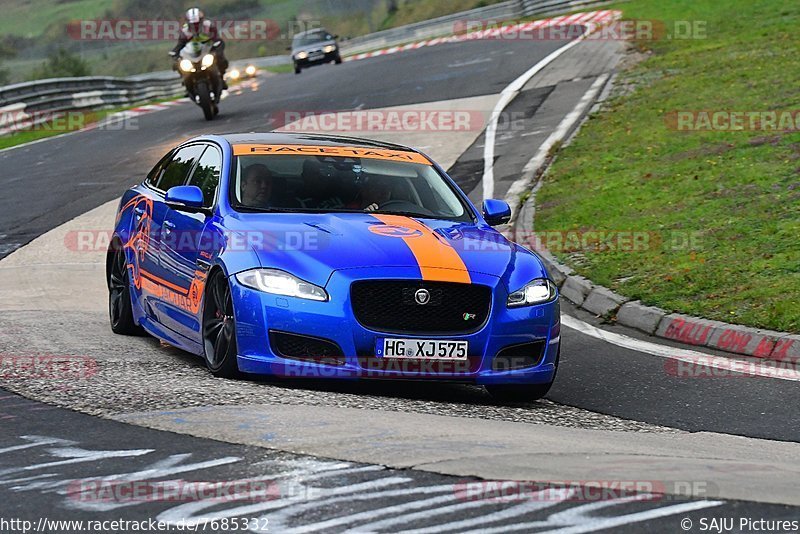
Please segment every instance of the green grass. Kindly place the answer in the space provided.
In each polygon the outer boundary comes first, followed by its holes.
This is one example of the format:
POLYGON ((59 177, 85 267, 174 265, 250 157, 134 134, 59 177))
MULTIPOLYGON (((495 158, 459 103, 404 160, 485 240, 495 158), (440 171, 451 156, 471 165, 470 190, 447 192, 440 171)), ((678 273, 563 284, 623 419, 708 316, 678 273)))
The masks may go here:
POLYGON ((651 49, 654 55, 621 75, 621 81, 637 86, 630 95, 611 98, 604 110, 589 120, 572 144, 561 152, 537 197, 536 231, 593 230, 648 232, 651 245, 642 251, 614 252, 593 250, 555 251, 557 256, 594 281, 652 305, 724 321, 798 332, 800 326, 800 134, 788 132, 679 132, 667 126, 666 115, 675 110, 800 110, 800 87, 794 74, 800 71, 800 58, 794 45, 800 17, 800 4, 765 0, 633 0, 619 5, 628 19, 707 20, 707 39, 669 40, 638 44, 651 49), (693 246, 684 246, 687 237, 694 238, 693 246))
POLYGON ((20 0, 0 2, 2 9, 2 16, 0 16, 0 35, 12 35, 24 37, 37 37, 54 21, 61 21, 65 22, 89 18, 99 18, 110 5, 109 0, 74 0, 70 1, 58 0, 20 0))
POLYGON ((266 71, 278 74, 290 73, 294 72, 294 68, 292 64, 282 64, 280 65, 267 66, 260 69, 266 71))

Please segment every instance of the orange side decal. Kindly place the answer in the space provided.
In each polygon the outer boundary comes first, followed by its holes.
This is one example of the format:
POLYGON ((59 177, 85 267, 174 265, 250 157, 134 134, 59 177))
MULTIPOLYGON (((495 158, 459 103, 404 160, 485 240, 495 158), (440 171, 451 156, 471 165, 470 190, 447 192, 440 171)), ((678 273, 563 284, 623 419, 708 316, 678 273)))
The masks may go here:
POLYGON ((332 146, 292 145, 246 144, 237 144, 233 146, 234 155, 305 155, 368 158, 432 165, 432 162, 419 153, 411 151, 366 148, 360 147, 332 146))
POLYGON ((455 249, 435 235, 433 231, 417 221, 406 216, 372 214, 375 218, 388 225, 410 229, 408 237, 401 237, 410 249, 418 264, 424 280, 433 281, 465 283, 471 283, 470 275, 463 261, 455 249))
POLYGON ((173 284, 146 271, 142 270, 140 272, 142 279, 141 285, 144 290, 163 299, 168 301, 181 308, 196 314, 200 308, 200 303, 205 284, 205 273, 202 273, 202 278, 197 278, 197 272, 195 273, 196 277, 192 282, 191 286, 188 290, 173 284))
POLYGON ((142 276, 149 279, 157 284, 168 288, 181 293, 185 294, 189 291, 177 285, 173 284, 142 269, 139 270, 142 276))

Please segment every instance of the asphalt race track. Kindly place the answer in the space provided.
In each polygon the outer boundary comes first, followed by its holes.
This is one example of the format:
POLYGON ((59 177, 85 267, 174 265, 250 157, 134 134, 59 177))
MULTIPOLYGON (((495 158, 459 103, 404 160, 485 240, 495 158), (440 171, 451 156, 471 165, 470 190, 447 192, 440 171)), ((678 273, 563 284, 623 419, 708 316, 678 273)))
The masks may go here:
MULTIPOLYGON (((300 75, 263 75, 222 102, 219 120, 206 124, 199 109, 189 103, 132 119, 127 128, 90 130, 0 152, 0 281, 0 355, 57 354, 87 357, 98 366, 87 380, 29 380, 0 374, 0 421, 0 497, 5 514, 36 521, 48 509, 52 518, 157 518, 175 525, 181 518, 264 517, 270 522, 262 531, 461 531, 504 532, 513 531, 586 532, 607 529, 624 532, 680 531, 679 520, 709 517, 797 518, 800 498, 797 491, 800 387, 796 381, 751 377, 683 378, 669 375, 664 358, 615 346, 573 329, 565 329, 559 378, 545 401, 528 406, 496 406, 480 388, 458 385, 253 380, 236 382, 213 379, 198 360, 148 338, 120 338, 109 333, 102 294, 70 285, 69 266, 59 283, 66 297, 43 290, 20 303, 18 296, 29 286, 9 287, 25 264, 25 251, 42 264, 58 263, 64 241, 45 234, 117 198, 126 187, 140 180, 168 148, 199 133, 271 130, 286 112, 331 112, 403 106, 475 106, 486 114, 506 86, 564 42, 469 41, 306 70, 300 75), (193 481, 268 480, 281 498, 247 504, 136 502, 106 508, 75 491, 70 481, 127 474, 146 480, 166 478, 193 481), (474 478, 536 480, 587 480, 628 476, 627 480, 690 480, 707 484, 687 497, 649 497, 641 490, 633 500, 586 503, 574 498, 480 501, 459 498, 451 489, 474 478), (515 449, 515 438, 527 432, 565 454, 549 471, 534 447, 515 449), (592 460, 612 470, 587 471, 586 457, 595 439, 600 457, 592 460), (497 460, 465 462, 470 450, 497 460), (359 494, 356 504, 335 499, 359 494), (642 465, 632 469, 630 459, 642 457, 642 465)), ((510 107, 526 127, 499 135, 496 146, 496 196, 500 199, 542 141, 608 68, 609 51, 580 45, 531 80, 510 107)), ((445 162, 472 199, 479 200, 483 135, 477 129, 453 140, 441 132, 408 140, 445 162)), ((565 303, 561 313, 633 338, 647 338, 623 327, 606 325, 565 303)), ((76 270, 103 286, 102 267, 76 270)))

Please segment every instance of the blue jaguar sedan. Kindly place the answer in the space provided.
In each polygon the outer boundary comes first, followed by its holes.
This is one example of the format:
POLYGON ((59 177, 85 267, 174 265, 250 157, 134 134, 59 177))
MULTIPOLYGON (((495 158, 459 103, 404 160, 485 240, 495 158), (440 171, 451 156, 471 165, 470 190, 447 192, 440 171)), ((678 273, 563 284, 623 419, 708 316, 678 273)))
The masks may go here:
POLYGON ((115 334, 133 335, 146 332, 169 344, 204 358, 213 375, 229 378, 249 374, 340 379, 400 379, 463 382, 485 386, 493 396, 503 400, 528 401, 544 397, 555 379, 560 353, 559 293, 536 254, 508 240, 493 227, 509 222, 510 208, 503 200, 484 200, 480 212, 439 165, 423 154, 405 146, 337 136, 265 133, 197 137, 168 152, 141 182, 123 194, 107 259, 110 323, 115 334))

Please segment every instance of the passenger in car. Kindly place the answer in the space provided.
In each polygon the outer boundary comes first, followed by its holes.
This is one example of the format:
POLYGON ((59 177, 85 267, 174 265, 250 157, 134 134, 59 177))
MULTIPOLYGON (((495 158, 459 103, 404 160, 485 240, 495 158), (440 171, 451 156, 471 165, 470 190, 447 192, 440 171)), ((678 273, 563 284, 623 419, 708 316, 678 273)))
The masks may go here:
POLYGON ((244 172, 241 185, 241 192, 242 204, 249 207, 260 208, 272 207, 270 201, 272 196, 273 184, 273 178, 269 168, 262 164, 254 164, 247 167, 244 172))

